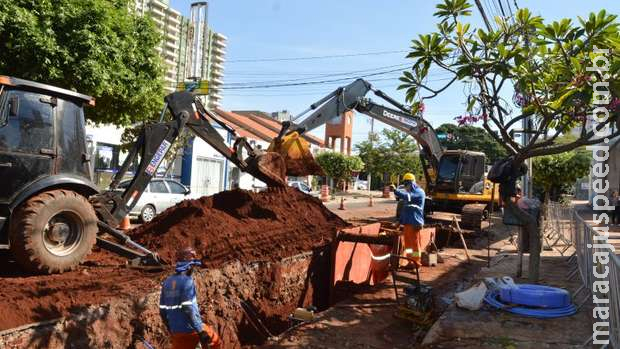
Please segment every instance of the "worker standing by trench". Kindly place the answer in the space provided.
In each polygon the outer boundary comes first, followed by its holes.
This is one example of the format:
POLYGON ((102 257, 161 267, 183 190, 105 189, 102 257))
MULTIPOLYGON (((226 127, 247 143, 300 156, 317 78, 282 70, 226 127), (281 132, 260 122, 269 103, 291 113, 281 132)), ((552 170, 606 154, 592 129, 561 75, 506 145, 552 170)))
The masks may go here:
POLYGON ((406 173, 403 177, 403 189, 398 189, 392 185, 391 187, 396 197, 403 201, 402 209, 399 215, 399 222, 403 225, 404 245, 404 256, 412 259, 414 264, 418 268, 422 266, 421 259, 421 239, 420 234, 424 224, 424 214, 425 194, 424 190, 415 183, 415 176, 411 173, 406 173))
POLYGON ((195 349, 199 342, 203 349, 212 349, 219 348, 220 342, 218 334, 209 326, 203 323, 198 306, 194 281, 191 275, 194 267, 201 264, 197 259, 196 252, 190 248, 185 248, 178 251, 175 272, 163 282, 160 298, 160 316, 171 336, 172 349, 195 349))

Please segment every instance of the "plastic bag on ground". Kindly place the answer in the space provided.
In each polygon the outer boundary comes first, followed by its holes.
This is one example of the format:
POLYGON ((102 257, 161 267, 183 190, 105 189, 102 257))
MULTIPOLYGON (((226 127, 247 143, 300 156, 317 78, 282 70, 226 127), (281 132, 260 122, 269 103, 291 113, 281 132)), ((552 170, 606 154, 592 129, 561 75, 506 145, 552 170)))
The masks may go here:
POLYGON ((466 290, 455 294, 455 298, 457 306, 463 308, 470 310, 478 310, 482 307, 484 297, 487 291, 486 285, 482 281, 479 284, 470 288, 466 290))

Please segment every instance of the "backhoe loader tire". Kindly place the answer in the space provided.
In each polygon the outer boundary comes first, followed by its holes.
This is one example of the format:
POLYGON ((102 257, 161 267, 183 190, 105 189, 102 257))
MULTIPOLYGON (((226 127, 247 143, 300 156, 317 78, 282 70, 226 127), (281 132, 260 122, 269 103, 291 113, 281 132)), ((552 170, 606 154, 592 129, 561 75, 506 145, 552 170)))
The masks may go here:
POLYGON ((16 261, 28 272, 52 274, 72 270, 89 254, 96 241, 97 231, 97 217, 93 208, 89 203, 86 198, 73 191, 60 189, 44 192, 29 199, 17 208, 12 217, 10 224, 9 238, 10 248, 16 261))

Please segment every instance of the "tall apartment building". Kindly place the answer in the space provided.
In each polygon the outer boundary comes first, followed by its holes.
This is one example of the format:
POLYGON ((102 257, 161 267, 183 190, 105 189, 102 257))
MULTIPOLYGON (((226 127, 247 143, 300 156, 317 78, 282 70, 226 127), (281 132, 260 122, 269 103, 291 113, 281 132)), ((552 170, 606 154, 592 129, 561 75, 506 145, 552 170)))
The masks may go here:
POLYGON ((165 66, 165 89, 167 93, 174 91, 178 78, 178 72, 181 31, 183 18, 180 12, 170 7, 168 0, 135 0, 136 5, 135 10, 142 15, 148 14, 156 24, 157 28, 164 38, 157 49, 165 66))
POLYGON ((165 88, 167 93, 174 91, 179 83, 189 80, 198 79, 209 82, 209 95, 205 97, 205 103, 210 109, 219 107, 222 96, 221 92, 227 37, 210 29, 207 22, 208 9, 208 2, 197 2, 192 4, 190 10, 190 18, 183 17, 180 12, 170 7, 168 0, 135 0, 135 10, 142 15, 150 15, 163 37, 162 43, 157 49, 166 67, 165 78, 165 88))

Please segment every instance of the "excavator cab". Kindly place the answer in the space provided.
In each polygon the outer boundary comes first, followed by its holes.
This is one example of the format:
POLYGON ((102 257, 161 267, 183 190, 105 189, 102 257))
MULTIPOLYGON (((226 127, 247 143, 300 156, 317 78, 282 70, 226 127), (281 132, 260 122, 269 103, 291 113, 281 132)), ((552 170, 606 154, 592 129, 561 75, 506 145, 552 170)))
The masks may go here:
POLYGON ((458 194, 482 194, 484 187, 485 154, 480 152, 456 150, 447 150, 440 159, 435 190, 438 192, 458 194))

